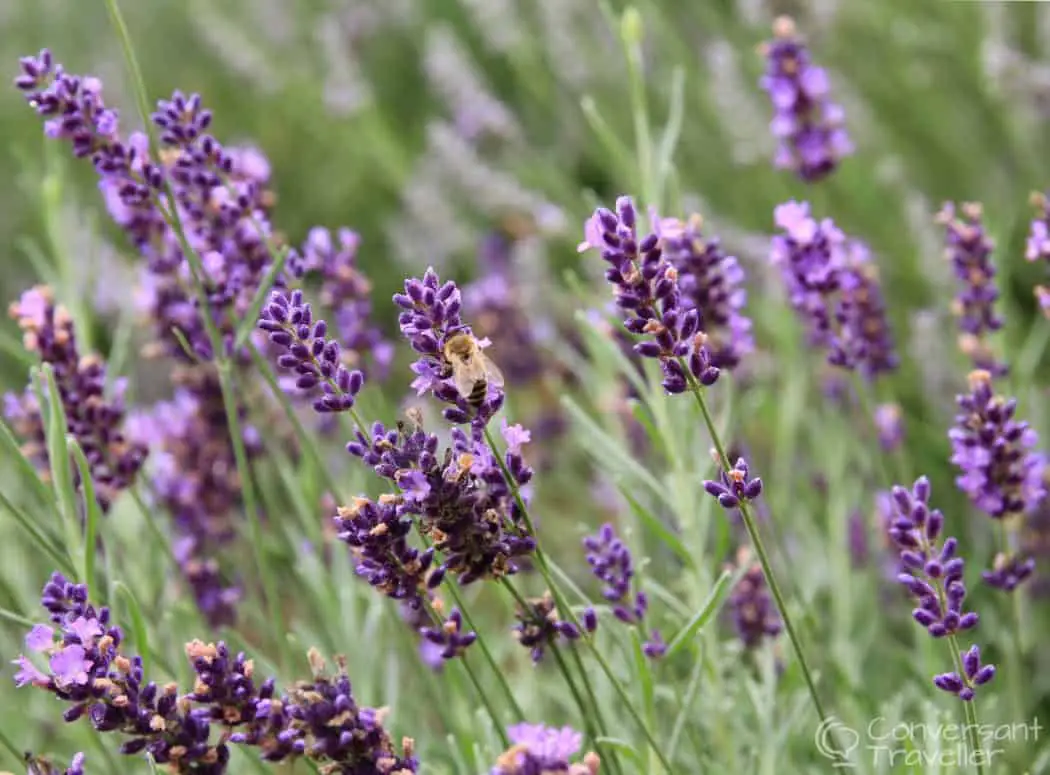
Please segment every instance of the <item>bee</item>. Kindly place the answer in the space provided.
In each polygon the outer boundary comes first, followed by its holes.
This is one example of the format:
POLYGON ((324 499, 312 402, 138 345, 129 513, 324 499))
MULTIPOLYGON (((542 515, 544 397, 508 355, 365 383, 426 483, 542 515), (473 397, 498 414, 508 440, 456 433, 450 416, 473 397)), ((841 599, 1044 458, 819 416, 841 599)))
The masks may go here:
POLYGON ((457 333, 448 338, 443 349, 444 357, 451 367, 453 383, 462 398, 476 410, 481 406, 487 396, 488 386, 503 387, 504 379, 502 372, 483 352, 477 340, 469 333, 457 333))

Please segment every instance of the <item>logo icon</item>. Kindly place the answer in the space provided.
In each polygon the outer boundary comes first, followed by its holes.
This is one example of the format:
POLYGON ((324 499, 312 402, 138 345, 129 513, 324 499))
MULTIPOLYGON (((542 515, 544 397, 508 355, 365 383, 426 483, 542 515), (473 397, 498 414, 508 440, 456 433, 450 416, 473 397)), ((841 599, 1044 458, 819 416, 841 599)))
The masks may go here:
POLYGON ((849 755, 857 748, 860 742, 860 736, 857 731, 853 729, 835 717, 828 717, 818 726, 814 738, 815 745, 819 753, 832 761, 834 767, 838 769, 849 769, 855 766, 849 759, 849 755))

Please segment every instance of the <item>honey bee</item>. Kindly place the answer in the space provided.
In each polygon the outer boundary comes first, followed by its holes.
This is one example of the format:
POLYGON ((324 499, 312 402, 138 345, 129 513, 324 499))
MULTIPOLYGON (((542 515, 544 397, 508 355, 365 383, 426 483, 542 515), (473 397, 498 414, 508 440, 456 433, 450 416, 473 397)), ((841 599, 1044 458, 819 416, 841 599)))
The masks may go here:
POLYGON ((444 357, 451 367, 453 383, 462 398, 476 410, 481 406, 487 395, 488 386, 503 387, 504 379, 502 372, 483 352, 478 342, 472 335, 465 333, 457 333, 448 338, 443 349, 444 357))

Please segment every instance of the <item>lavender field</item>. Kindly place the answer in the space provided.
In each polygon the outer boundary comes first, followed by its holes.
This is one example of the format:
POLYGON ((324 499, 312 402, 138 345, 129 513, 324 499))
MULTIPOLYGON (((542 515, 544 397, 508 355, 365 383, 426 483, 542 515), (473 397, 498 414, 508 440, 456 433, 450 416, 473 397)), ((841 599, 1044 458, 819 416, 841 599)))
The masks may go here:
POLYGON ((9 309, 0 333, 0 775, 319 773, 323 775, 699 775, 845 773, 1050 774, 1050 7, 1039 3, 933 1, 425 0, 13 1, 0 8, 0 56, 10 76, 0 95, 0 236, 6 248, 0 290, 9 309))

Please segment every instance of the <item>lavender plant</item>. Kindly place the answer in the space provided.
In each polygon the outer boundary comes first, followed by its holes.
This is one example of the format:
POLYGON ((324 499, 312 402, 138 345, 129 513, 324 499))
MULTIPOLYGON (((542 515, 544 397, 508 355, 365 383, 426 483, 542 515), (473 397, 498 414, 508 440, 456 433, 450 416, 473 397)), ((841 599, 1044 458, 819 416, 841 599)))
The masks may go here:
POLYGON ((1041 772, 1047 756, 1038 725, 1047 690, 1038 670, 1045 588, 1044 350, 1050 338, 1036 266, 1046 257, 1042 199, 1025 243, 1011 230, 1026 187, 1045 181, 1032 79, 1007 76, 1035 66, 1042 43, 1014 8, 805 7, 778 21, 759 61, 750 49, 771 22, 763 4, 591 7, 585 2, 349 2, 340 6, 120 6, 105 0, 130 79, 126 89, 110 60, 117 48, 86 7, 49 22, 45 5, 0 11, 0 47, 33 28, 105 79, 69 73, 45 51, 21 61, 15 86, 33 110, 10 110, 1 228, 13 250, 5 287, 15 320, 0 330, 0 379, 10 382, 0 440, 0 648, 15 662, 0 705, 0 770, 31 773, 315 771, 367 775, 421 772, 508 775, 853 770, 1041 772), (129 270, 90 280, 108 286, 106 304, 85 297, 82 268, 99 245, 129 270), (952 412, 958 344, 976 372, 952 412), (68 228, 67 208, 102 215, 90 239, 68 228), (988 207, 948 206, 933 220, 930 202, 965 193, 988 207), (186 90, 152 105, 153 80, 199 88, 186 90), (772 104, 770 132, 749 126, 764 101, 772 104), (577 254, 564 234, 590 210, 577 254), (936 485, 945 516, 928 504, 936 485))

